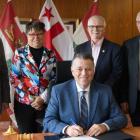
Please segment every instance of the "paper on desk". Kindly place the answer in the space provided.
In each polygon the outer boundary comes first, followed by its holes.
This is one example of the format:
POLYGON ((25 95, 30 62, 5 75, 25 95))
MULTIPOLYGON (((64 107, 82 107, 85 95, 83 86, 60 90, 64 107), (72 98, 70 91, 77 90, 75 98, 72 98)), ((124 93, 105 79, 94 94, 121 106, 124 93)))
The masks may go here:
POLYGON ((99 140, 95 138, 89 136, 83 135, 84 136, 71 137, 59 139, 62 140, 99 140))

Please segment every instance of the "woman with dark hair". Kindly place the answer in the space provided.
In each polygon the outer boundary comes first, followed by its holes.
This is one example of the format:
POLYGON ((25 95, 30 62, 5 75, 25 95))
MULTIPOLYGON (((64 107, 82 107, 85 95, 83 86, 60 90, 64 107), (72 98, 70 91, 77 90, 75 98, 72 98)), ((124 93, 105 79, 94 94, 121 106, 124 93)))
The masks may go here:
POLYGON ((17 49, 15 52, 12 62, 11 70, 10 75, 10 80, 13 87, 15 88, 16 92, 14 96, 15 96, 15 103, 14 107, 15 115, 18 126, 20 133, 34 133, 39 132, 42 130, 38 130, 38 123, 35 121, 39 118, 43 118, 46 105, 48 90, 48 88, 50 81, 55 80, 55 71, 56 59, 54 53, 43 47, 43 43, 45 30, 45 24, 39 21, 33 21, 29 23, 28 23, 26 27, 27 41, 27 45, 17 49))

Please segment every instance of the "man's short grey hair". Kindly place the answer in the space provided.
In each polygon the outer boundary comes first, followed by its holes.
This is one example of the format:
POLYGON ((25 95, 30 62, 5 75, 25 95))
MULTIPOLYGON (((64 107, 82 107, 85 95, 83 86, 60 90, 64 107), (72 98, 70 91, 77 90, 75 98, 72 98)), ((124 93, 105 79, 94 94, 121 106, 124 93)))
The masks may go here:
POLYGON ((98 19, 102 21, 104 25, 105 28, 106 26, 106 21, 104 17, 99 15, 93 15, 95 16, 91 16, 88 20, 88 25, 89 25, 91 20, 96 19, 98 19))

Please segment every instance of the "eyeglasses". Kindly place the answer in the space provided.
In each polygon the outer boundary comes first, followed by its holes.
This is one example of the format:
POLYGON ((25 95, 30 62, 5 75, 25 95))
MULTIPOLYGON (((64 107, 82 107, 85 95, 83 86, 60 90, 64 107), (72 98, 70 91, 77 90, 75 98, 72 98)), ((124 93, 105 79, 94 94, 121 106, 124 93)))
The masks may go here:
POLYGON ((39 36, 43 35, 42 31, 41 33, 30 33, 26 34, 32 37, 39 36))
POLYGON ((95 29, 100 30, 104 28, 104 26, 102 25, 93 26, 95 25, 89 25, 88 28, 91 29, 95 29))

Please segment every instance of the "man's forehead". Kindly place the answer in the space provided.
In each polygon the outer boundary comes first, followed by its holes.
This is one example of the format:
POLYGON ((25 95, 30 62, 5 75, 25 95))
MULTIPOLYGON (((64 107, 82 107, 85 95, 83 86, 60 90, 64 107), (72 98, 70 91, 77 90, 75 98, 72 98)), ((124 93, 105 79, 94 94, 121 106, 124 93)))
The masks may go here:
POLYGON ((140 12, 137 14, 136 21, 140 21, 140 12))
POLYGON ((93 25, 104 25, 104 23, 101 19, 97 18, 93 18, 88 21, 88 26, 93 25))
POLYGON ((93 62, 91 61, 93 60, 87 59, 76 58, 73 63, 74 63, 75 66, 78 66, 87 65, 91 66, 93 62), (91 65, 89 65, 89 64, 90 64, 91 65))

